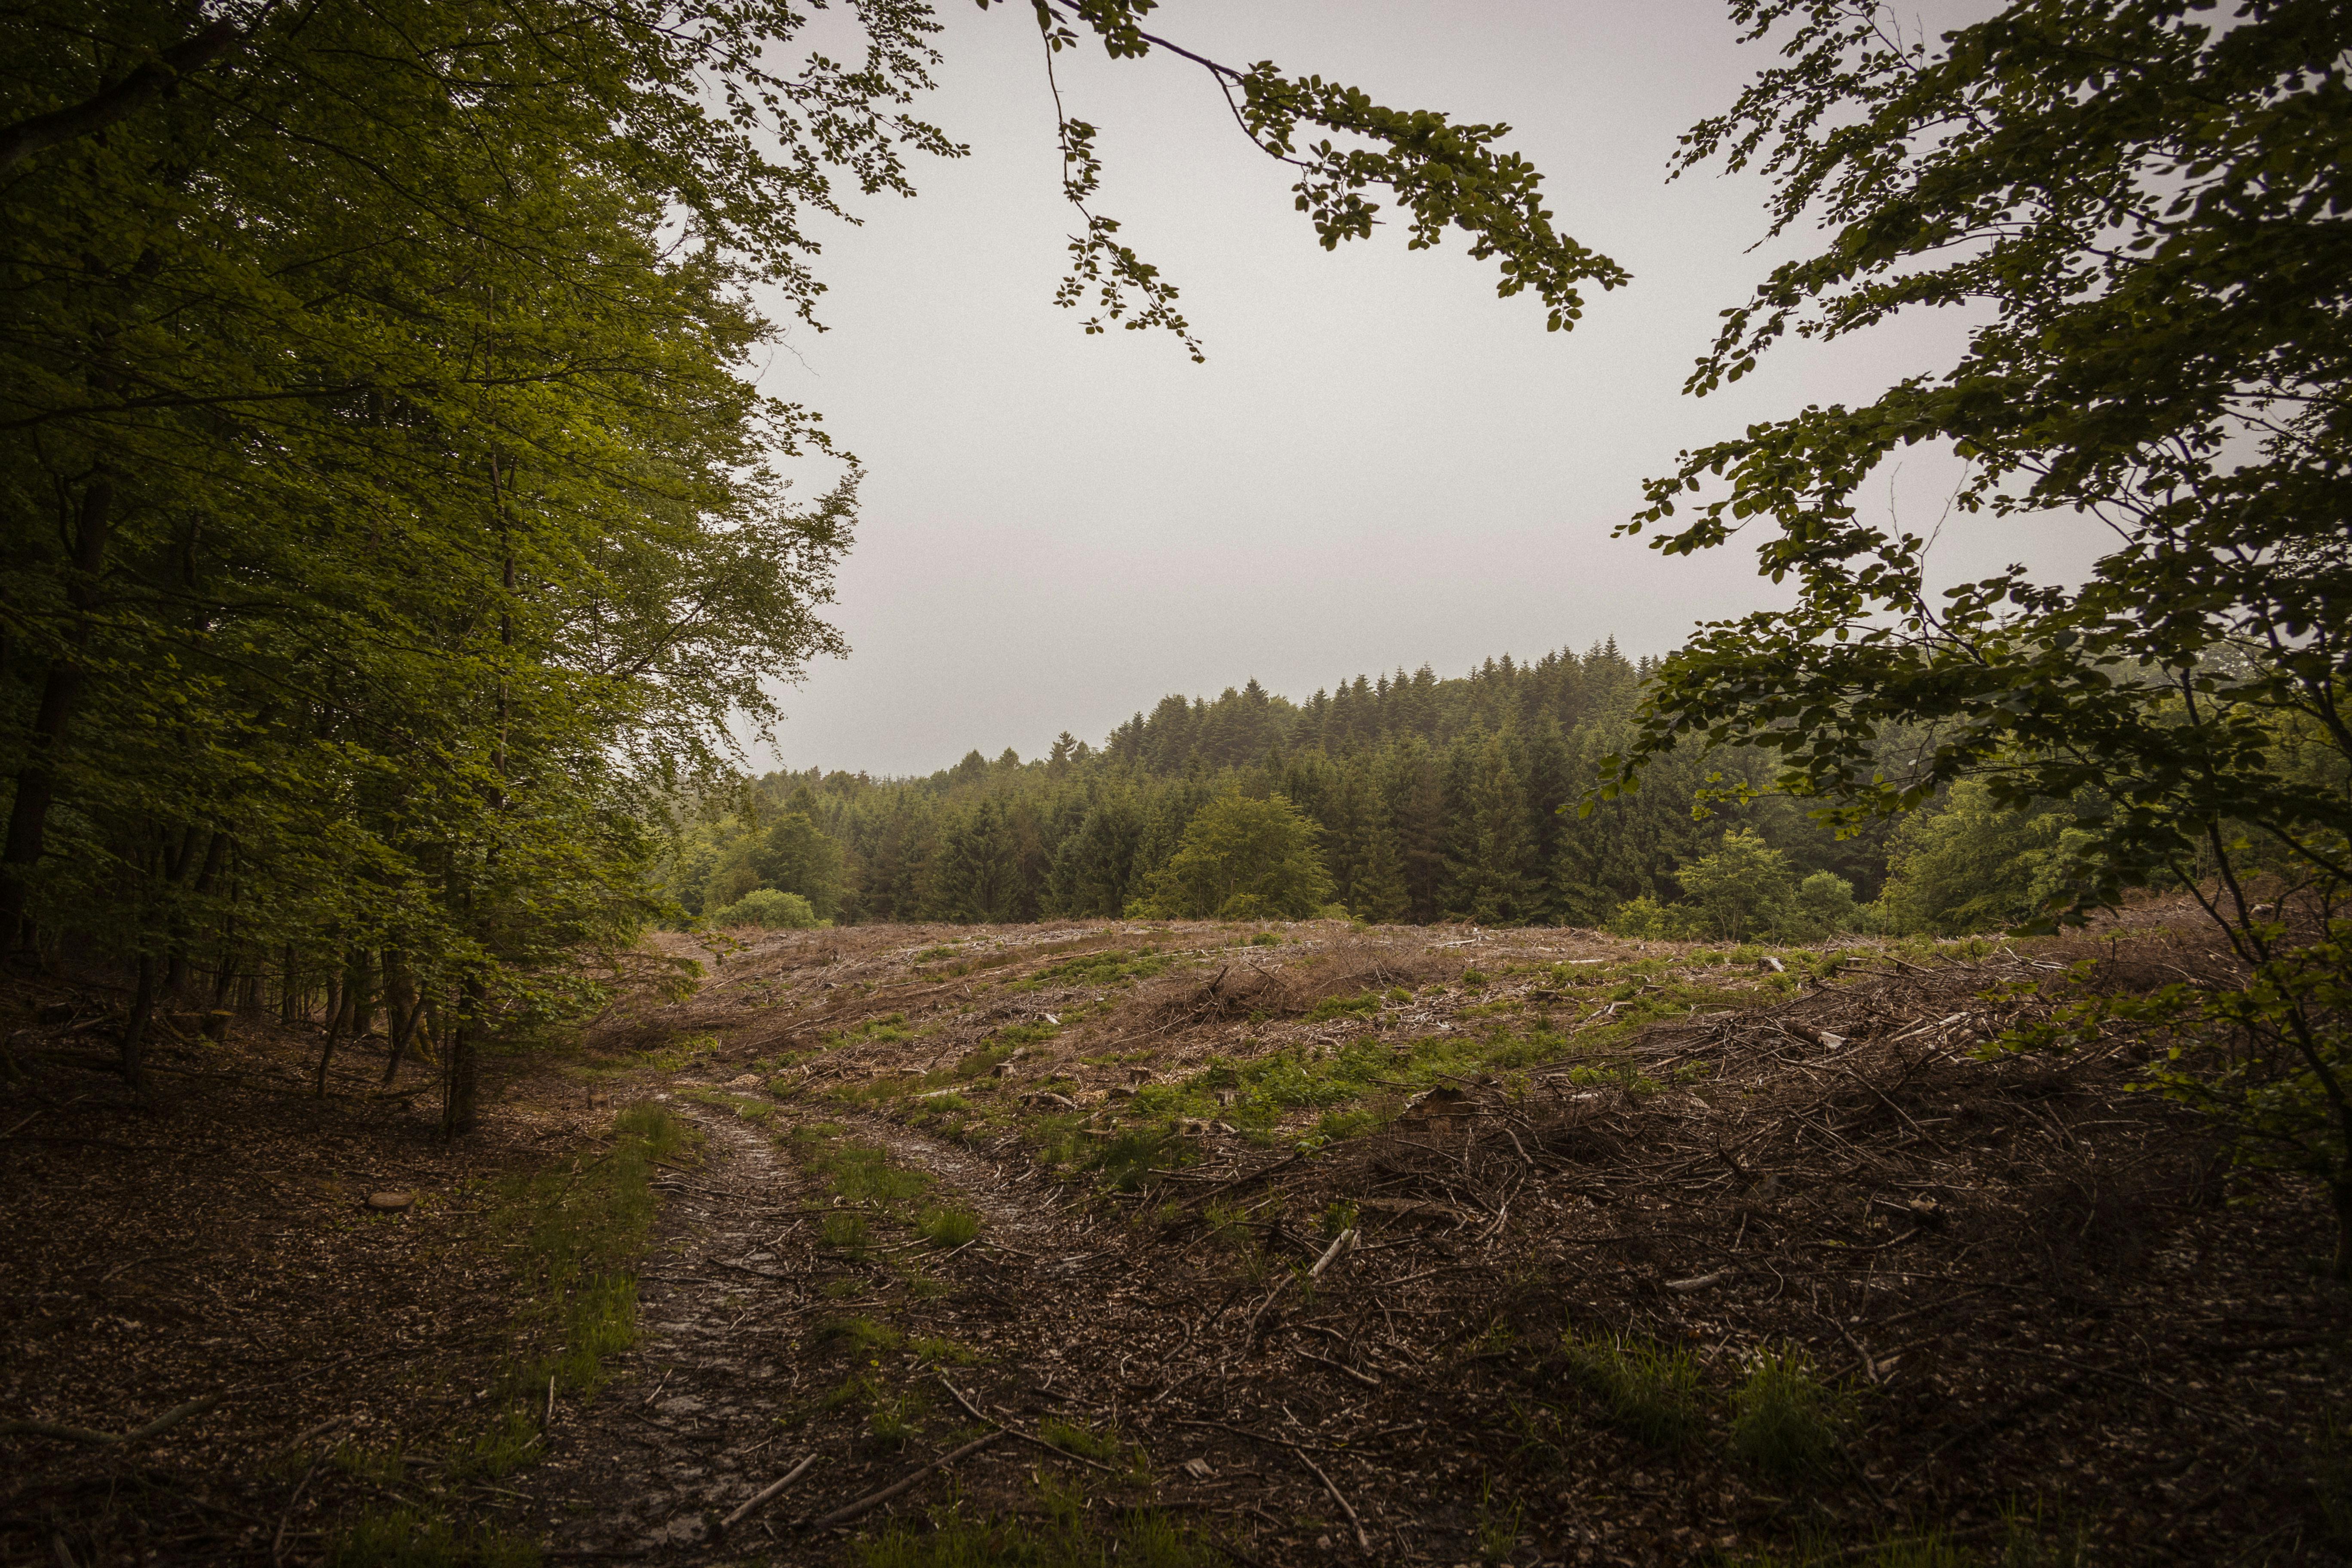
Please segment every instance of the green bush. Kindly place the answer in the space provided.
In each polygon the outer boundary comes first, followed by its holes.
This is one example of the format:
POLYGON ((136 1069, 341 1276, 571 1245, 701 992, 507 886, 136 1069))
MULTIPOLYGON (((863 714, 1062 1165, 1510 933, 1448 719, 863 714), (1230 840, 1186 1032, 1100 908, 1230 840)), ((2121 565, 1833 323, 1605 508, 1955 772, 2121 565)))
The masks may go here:
POLYGON ((1852 883, 1832 872, 1820 870, 1800 882, 1794 899, 1794 917, 1788 934, 1810 940, 1867 929, 1864 912, 1855 899, 1852 883))
POLYGON ((1717 850, 1677 868, 1677 878, 1696 911, 1696 920, 1717 937, 1733 941, 1782 929, 1790 923, 1795 889, 1794 877, 1785 854, 1769 847, 1752 828, 1727 829, 1717 850))
POLYGON ((1332 884, 1319 850, 1320 827, 1282 795, 1255 800, 1233 792, 1205 805, 1188 824, 1174 855, 1149 881, 1147 893, 1129 903, 1129 915, 1141 918, 1302 919, 1311 915, 1328 900, 1332 884))
POLYGON ((824 923, 808 900, 801 894, 761 887, 744 894, 740 900, 709 914, 709 922, 715 926, 751 926, 767 929, 815 929, 824 923))

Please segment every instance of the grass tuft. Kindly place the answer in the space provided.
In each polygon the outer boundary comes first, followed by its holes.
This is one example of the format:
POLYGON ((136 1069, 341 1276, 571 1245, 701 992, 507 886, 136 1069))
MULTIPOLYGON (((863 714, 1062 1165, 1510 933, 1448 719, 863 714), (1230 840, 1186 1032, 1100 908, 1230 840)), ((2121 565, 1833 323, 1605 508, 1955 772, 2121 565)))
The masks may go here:
POLYGON ((1738 1458, 1780 1479, 1791 1479, 1820 1472, 1835 1458, 1846 1413, 1846 1399, 1821 1381, 1807 1352, 1790 1344, 1776 1352, 1768 1346, 1758 1353, 1744 1382, 1733 1394, 1732 1450, 1738 1458))
POLYGON ((1580 1336, 1572 1331, 1562 1338, 1562 1352, 1570 1377, 1599 1403, 1612 1426, 1654 1447, 1670 1451, 1687 1446, 1702 1424, 1700 1373, 1696 1360, 1687 1350, 1667 1347, 1646 1336, 1580 1336))
POLYGON ((1041 1424, 1040 1436, 1047 1444, 1067 1452, 1096 1460, 1108 1462, 1117 1458, 1121 1448, 1116 1434, 1098 1433, 1090 1427, 1065 1420, 1049 1419, 1041 1424))
POLYGON ((944 1249, 958 1247, 969 1244, 978 1237, 981 1227, 981 1217, 971 1210, 961 1208, 942 1208, 932 1212, 922 1220, 919 1227, 922 1235, 932 1246, 944 1249))

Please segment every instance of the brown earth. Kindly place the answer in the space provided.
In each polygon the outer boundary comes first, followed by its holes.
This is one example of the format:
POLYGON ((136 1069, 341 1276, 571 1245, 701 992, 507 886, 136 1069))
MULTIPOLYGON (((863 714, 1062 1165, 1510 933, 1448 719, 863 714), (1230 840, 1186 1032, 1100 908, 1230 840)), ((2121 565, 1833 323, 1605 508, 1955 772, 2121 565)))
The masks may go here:
POLYGON ((212 1392, 225 1399, 148 1441, 109 1447, 0 1435, 0 1548, 11 1561, 317 1560, 355 1510, 426 1505, 493 1524, 559 1560, 843 1562, 881 1531, 1073 1510, 1110 1535, 1148 1504, 1220 1557, 1245 1563, 1734 1561, 1810 1536, 1849 1561, 1887 1533, 1933 1525, 1961 1548, 2081 1541, 2093 1563, 2337 1562, 2345 1471, 2320 1439, 2342 1405, 2347 1298, 2311 1267, 2330 1243, 2322 1205, 2286 1180, 2232 1172, 2200 1127, 2130 1083, 2134 1041, 2058 1058, 1976 1056, 2068 961, 2101 955, 2113 984, 2202 961, 2195 932, 1942 953, 1709 955, 1576 932, 1094 925, 866 929, 771 934, 726 950, 691 998, 630 1002, 597 1023, 578 1057, 514 1064, 486 1136, 452 1151, 402 1101, 366 1099, 367 1059, 323 1102, 301 1095, 303 1039, 252 1026, 226 1047, 189 1041, 163 1105, 134 1112, 69 1023, 20 1029, 0 1132, 2 1416, 123 1432, 212 1392), (489 1384, 502 1350, 504 1272, 467 1230, 467 1194, 493 1173, 595 1156, 585 1071, 600 1093, 656 1095, 707 1130, 700 1165, 667 1174, 656 1246, 641 1270, 640 1338, 601 1397, 552 1409, 541 1460, 492 1483, 436 1480, 434 1458, 489 1384), (1822 1467, 1780 1474, 1735 1455, 1731 1415, 1759 1355, 1794 1347, 1836 1395, 1842 1443, 1822 1467), (1691 1358, 1693 1429, 1647 1440, 1597 1380, 1608 1340, 1691 1358), (389 1476, 315 1461, 343 1442, 408 1456, 389 1476), (917 1227, 945 1207, 977 1215, 976 1239, 927 1241, 917 1227), (406 1215, 367 1217, 358 1202, 385 1184, 422 1194, 406 1215), (724 1532, 718 1522, 813 1456, 793 1483, 724 1532), (1279 1059, 1294 1091, 1269 1111, 1262 1065, 1279 1059), (855 1518, 824 1521, 910 1475, 916 1484, 855 1518))

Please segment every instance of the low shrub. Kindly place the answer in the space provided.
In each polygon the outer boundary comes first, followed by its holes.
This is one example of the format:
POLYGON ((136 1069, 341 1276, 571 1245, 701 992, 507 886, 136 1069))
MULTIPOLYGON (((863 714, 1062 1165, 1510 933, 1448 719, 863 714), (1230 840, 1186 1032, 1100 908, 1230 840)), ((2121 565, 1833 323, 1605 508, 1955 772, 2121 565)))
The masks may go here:
POLYGON ((756 927, 765 929, 814 929, 831 922, 821 921, 808 900, 800 894, 761 888, 744 894, 740 900, 708 915, 708 923, 720 927, 756 927))

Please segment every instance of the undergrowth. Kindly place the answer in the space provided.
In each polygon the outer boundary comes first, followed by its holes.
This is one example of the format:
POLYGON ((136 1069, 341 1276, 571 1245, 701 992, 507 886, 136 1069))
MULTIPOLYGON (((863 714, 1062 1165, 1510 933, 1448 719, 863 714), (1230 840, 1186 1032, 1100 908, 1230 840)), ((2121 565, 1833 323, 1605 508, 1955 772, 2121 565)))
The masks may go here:
MULTIPOLYGON (((637 1329, 637 1264, 654 1220, 653 1166, 688 1157, 698 1142, 698 1131, 659 1105, 645 1103, 620 1111, 604 1152, 492 1184, 486 1213, 486 1237, 509 1253, 518 1283, 518 1348, 498 1377, 492 1409, 474 1425, 451 1435, 443 1473, 452 1481, 495 1479, 543 1457, 543 1425, 550 1397, 592 1398, 608 1380, 607 1359, 635 1343, 637 1329)), ((464 1531, 429 1506, 369 1510, 343 1522, 329 1538, 327 1568, 534 1568, 541 1555, 536 1544, 485 1528, 464 1531)), ((398 1449, 379 1455, 347 1446, 335 1453, 335 1463, 352 1475, 384 1486, 404 1479, 398 1449)))

